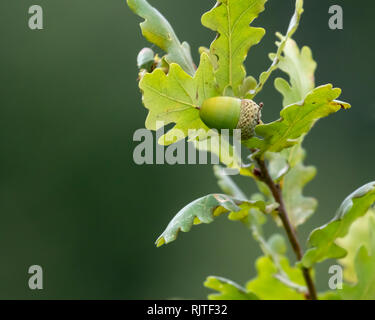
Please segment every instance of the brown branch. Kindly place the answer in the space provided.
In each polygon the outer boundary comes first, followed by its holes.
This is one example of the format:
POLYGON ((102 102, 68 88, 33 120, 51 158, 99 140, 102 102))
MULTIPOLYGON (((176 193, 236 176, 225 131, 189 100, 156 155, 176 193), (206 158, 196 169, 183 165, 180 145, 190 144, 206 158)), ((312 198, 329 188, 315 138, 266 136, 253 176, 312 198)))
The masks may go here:
MULTIPOLYGON (((278 209, 279 215, 283 225, 296 256, 298 261, 302 260, 303 255, 303 251, 301 246, 298 240, 295 230, 290 222, 285 206, 280 185, 274 182, 270 175, 267 167, 264 161, 265 160, 257 159, 257 163, 259 167, 260 173, 259 178, 267 185, 271 192, 275 200, 279 205, 278 209)), ((317 294, 315 286, 310 273, 310 269, 303 267, 302 271, 309 293, 308 298, 312 300, 317 300, 317 294)))

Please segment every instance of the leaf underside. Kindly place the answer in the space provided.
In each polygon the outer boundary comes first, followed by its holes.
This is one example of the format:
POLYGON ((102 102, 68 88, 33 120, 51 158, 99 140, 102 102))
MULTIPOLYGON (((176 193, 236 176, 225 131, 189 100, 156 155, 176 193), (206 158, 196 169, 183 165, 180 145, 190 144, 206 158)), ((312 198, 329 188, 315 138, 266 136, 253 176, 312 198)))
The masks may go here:
POLYGON ((155 242, 158 247, 164 244, 168 244, 176 239, 179 231, 188 232, 194 224, 198 224, 203 223, 207 224, 213 222, 214 218, 226 212, 241 212, 245 215, 248 214, 250 208, 257 208, 262 211, 266 211, 265 203, 262 201, 248 201, 241 199, 236 199, 224 194, 211 194, 198 199, 192 202, 179 211, 175 217, 171 221, 165 230, 155 242))
MULTIPOLYGON (((284 78, 276 78, 275 83, 275 87, 283 96, 283 105, 284 107, 297 102, 304 100, 306 96, 315 86, 315 79, 314 74, 318 64, 313 59, 311 50, 309 47, 305 46, 300 50, 293 39, 288 39, 284 48, 284 55, 279 59, 278 68, 289 75, 290 84, 284 78)), ((272 54, 271 59, 275 57, 272 54)))
POLYGON ((143 36, 149 41, 153 43, 166 52, 167 54, 165 58, 168 63, 178 63, 188 74, 193 75, 195 72, 194 64, 192 59, 189 45, 185 42, 181 44, 170 24, 160 12, 153 7, 145 0, 127 0, 128 5, 133 12, 145 20, 140 24, 143 36))
POLYGON ((337 239, 345 237, 348 233, 350 226, 359 218, 365 215, 373 204, 375 203, 375 182, 371 182, 360 188, 346 198, 337 212, 335 217, 327 224, 314 230, 310 235, 308 242, 308 249, 303 257, 302 262, 305 267, 310 267, 316 263, 331 258, 343 258, 347 254, 346 250, 335 243, 337 239))

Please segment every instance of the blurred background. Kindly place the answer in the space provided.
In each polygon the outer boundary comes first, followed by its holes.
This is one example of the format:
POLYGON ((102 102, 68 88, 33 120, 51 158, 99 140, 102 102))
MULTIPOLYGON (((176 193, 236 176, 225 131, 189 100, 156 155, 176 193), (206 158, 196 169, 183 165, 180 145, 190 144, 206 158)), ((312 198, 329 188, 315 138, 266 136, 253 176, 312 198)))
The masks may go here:
MULTIPOLYGON (((136 165, 133 161, 133 132, 143 127, 146 114, 137 85, 136 55, 147 43, 141 36, 138 24, 141 20, 128 9, 125 0, 34 0, 1 0, 0 5, 0 151, 0 299, 130 299, 205 298, 208 292, 202 284, 207 275, 217 275, 229 278, 242 284, 255 275, 254 261, 261 253, 248 231, 241 225, 220 217, 215 223, 196 227, 188 234, 181 234, 176 242, 158 249, 154 245, 155 240, 178 210, 191 201, 206 194, 219 191, 211 166, 136 165), (34 31, 28 28, 28 8, 35 3, 44 9, 44 30, 34 31), (44 289, 32 291, 28 287, 28 267, 35 264, 42 266, 44 271, 44 289)), ((308 157, 306 163, 318 166, 318 175, 304 192, 319 199, 319 211, 298 231, 303 244, 310 230, 330 220, 343 199, 356 188, 374 179, 374 130, 375 120, 373 38, 375 2, 367 2, 365 6, 353 1, 307 0, 300 28, 294 37, 300 45, 309 45, 318 63, 316 79, 318 85, 330 82, 344 90, 341 99, 352 103, 352 109, 319 122, 305 141, 308 157), (328 7, 338 3, 344 8, 344 31, 328 29, 328 7)), ((200 16, 214 5, 214 1, 150 0, 170 21, 180 39, 190 42, 196 62, 198 57, 197 48, 202 45, 208 46, 214 37, 213 33, 200 25, 200 16)), ((266 54, 274 51, 275 31, 285 32, 294 8, 294 0, 269 0, 266 10, 253 25, 266 27, 267 33, 261 44, 251 49, 246 63, 248 73, 257 77, 270 64, 266 54)), ((281 104, 281 97, 274 89, 271 79, 257 100, 265 102, 264 121, 269 122, 277 117, 281 104)), ((317 268, 319 290, 328 290, 328 262, 317 268)), ((239 183, 249 195, 256 190, 251 180, 240 179, 239 183)))

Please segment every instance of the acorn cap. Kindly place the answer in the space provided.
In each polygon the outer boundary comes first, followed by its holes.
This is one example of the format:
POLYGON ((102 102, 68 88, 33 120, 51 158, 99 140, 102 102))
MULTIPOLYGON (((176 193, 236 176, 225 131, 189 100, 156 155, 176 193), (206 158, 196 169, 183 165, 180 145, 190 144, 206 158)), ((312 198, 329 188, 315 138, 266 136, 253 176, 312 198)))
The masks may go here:
POLYGON ((261 107, 252 100, 246 99, 241 100, 241 108, 239 120, 236 129, 241 129, 241 140, 245 140, 249 139, 255 135, 255 127, 259 124, 261 116, 261 107))

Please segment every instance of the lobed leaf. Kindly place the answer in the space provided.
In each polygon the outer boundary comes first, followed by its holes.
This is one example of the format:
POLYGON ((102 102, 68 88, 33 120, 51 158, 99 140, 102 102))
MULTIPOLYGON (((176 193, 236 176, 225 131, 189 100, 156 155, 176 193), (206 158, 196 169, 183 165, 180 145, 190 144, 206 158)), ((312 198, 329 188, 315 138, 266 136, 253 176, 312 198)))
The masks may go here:
POLYGON ((189 75, 194 75, 195 69, 191 54, 189 45, 185 42, 181 44, 170 24, 160 12, 149 4, 146 0, 127 0, 127 4, 133 12, 145 20, 140 24, 143 36, 150 42, 155 44, 167 53, 165 58, 168 63, 178 63, 189 75))
MULTIPOLYGON (((304 100, 307 94, 315 88, 315 79, 314 75, 317 65, 317 64, 313 59, 311 49, 306 46, 300 50, 293 39, 287 39, 283 52, 285 53, 281 56, 277 67, 289 75, 290 85, 284 78, 277 78, 275 81, 275 87, 283 96, 283 105, 284 107, 297 102, 304 100)), ((275 59, 277 56, 270 55, 271 59, 275 59)), ((281 35, 278 35, 280 39, 283 39, 281 35)))
POLYGON ((358 279, 356 274, 355 267, 355 258, 359 250, 362 246, 366 246, 367 250, 371 250, 371 246, 372 240, 375 236, 375 213, 372 209, 364 216, 357 219, 351 226, 348 233, 345 237, 337 239, 336 243, 347 251, 347 255, 343 258, 339 260, 340 264, 344 266, 344 279, 351 283, 356 283, 358 279))
POLYGON ((302 260, 303 265, 308 268, 319 262, 323 261, 330 258, 343 258, 348 253, 345 249, 336 244, 337 239, 345 237, 347 235, 351 225, 359 218, 365 215, 366 213, 375 202, 375 182, 371 182, 361 187, 346 198, 340 207, 335 216, 328 224, 314 230, 310 235, 308 242, 309 249, 306 252, 302 260))
POLYGON ((282 153, 278 153, 269 152, 265 153, 265 157, 268 161, 269 165, 268 166, 269 173, 271 177, 274 181, 280 181, 285 175, 289 171, 290 167, 285 157, 282 153))
POLYGON ((350 104, 335 100, 341 93, 341 89, 332 87, 331 83, 323 86, 318 87, 308 94, 302 102, 289 105, 280 112, 281 119, 268 124, 258 125, 255 130, 256 134, 262 138, 255 137, 243 142, 247 147, 259 150, 255 156, 259 157, 268 151, 275 152, 279 152, 298 143, 300 138, 310 130, 318 119, 325 117, 342 109, 346 109, 350 108, 350 104))
POLYGON ((314 178, 316 174, 316 168, 312 166, 304 166, 302 162, 290 169, 290 170, 283 180, 283 186, 282 191, 286 209, 290 219, 291 224, 295 227, 304 223, 315 211, 317 207, 317 200, 314 198, 303 196, 303 190, 306 184, 314 178))
POLYGON ((302 164, 306 156, 306 152, 304 148, 302 147, 302 143, 304 139, 304 134, 299 140, 297 144, 290 148, 282 151, 282 153, 281 153, 285 158, 290 167, 292 168, 298 165, 298 164, 302 164))
POLYGON ((244 288, 230 280, 221 277, 209 276, 204 283, 204 286, 208 288, 219 292, 220 293, 210 294, 208 297, 209 300, 258 300, 258 297, 253 293, 248 291, 244 288))
MULTIPOLYGON (((256 87, 253 91, 248 98, 254 98, 255 95, 261 91, 264 85, 269 78, 272 73, 279 67, 279 63, 283 60, 282 54, 287 44, 298 28, 303 11, 304 13, 303 4, 303 0, 296 0, 294 13, 290 21, 289 26, 287 32, 285 36, 283 36, 279 33, 276 34, 280 38, 280 42, 277 42, 278 49, 276 53, 270 55, 272 63, 268 70, 264 72, 260 75, 259 81, 256 87)), ((294 101, 300 101, 301 99, 294 101)), ((288 52, 285 53, 288 54, 288 52)))
POLYGON ((248 213, 250 208, 257 208, 262 211, 266 211, 266 207, 264 201, 249 201, 233 198, 229 196, 221 194, 211 194, 198 199, 192 202, 179 211, 175 217, 171 221, 165 230, 157 240, 156 244, 158 247, 164 244, 168 244, 176 239, 179 231, 188 232, 194 224, 206 223, 207 224, 213 222, 214 218, 226 212, 241 212, 246 215, 248 213))
POLYGON ((343 289, 339 291, 340 296, 345 300, 375 300, 375 241, 375 237, 373 237, 371 245, 370 251, 364 246, 361 247, 358 252, 355 259, 355 268, 358 281, 355 285, 344 284, 343 289))
POLYGON ((202 17, 202 24, 208 28, 218 33, 218 37, 213 41, 210 47, 212 54, 218 56, 218 68, 215 75, 221 92, 223 92, 226 87, 230 86, 236 94, 246 75, 245 69, 243 63, 250 48, 260 42, 265 33, 264 28, 257 28, 249 26, 258 15, 263 11, 266 0, 219 0, 212 10, 206 13, 202 17))
POLYGON ((145 106, 149 111, 146 121, 146 129, 155 130, 159 129, 158 122, 159 120, 162 126, 171 123, 175 123, 175 126, 158 140, 160 144, 168 144, 176 142, 186 137, 189 130, 196 130, 203 129, 208 132, 207 126, 200 120, 198 108, 205 99, 218 95, 215 84, 213 67, 209 58, 206 53, 202 53, 201 60, 198 70, 193 78, 189 75, 178 65, 174 63, 171 63, 168 76, 160 69, 156 69, 153 73, 149 73, 144 76, 140 82, 139 85, 143 93, 143 102, 145 106), (181 131, 183 135, 177 133, 181 131))
POLYGON ((270 257, 260 257, 256 262, 256 267, 258 274, 256 278, 252 280, 246 285, 246 289, 257 295, 261 300, 304 300, 304 294, 298 291, 299 289, 304 290, 305 282, 301 270, 295 267, 291 267, 288 260, 285 256, 281 256, 280 260, 280 264, 283 272, 287 275, 289 280, 283 281, 278 277, 279 271, 277 267, 270 257), (288 281, 292 283, 287 286, 288 281))

